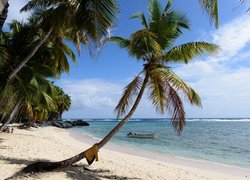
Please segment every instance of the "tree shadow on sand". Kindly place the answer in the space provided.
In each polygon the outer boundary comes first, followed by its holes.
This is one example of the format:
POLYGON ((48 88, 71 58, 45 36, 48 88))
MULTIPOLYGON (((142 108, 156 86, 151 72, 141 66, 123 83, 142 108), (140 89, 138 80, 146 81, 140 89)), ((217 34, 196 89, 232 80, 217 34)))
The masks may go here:
MULTIPOLYGON (((80 164, 78 165, 73 165, 68 167, 64 169, 60 169, 49 173, 58 172, 64 172, 69 178, 77 180, 87 179, 90 180, 100 180, 104 178, 106 179, 119 180, 130 180, 139 179, 134 177, 132 178, 127 177, 123 176, 120 176, 113 174, 110 170, 106 169, 90 169, 86 168, 89 166, 80 164)), ((5 180, 9 180, 27 178, 31 178, 36 179, 40 177, 42 173, 33 173, 35 174, 29 173, 23 173, 21 168, 21 170, 17 172, 13 175, 5 179, 5 180)), ((0 160, 4 160, 6 163, 13 164, 20 164, 27 165, 34 162, 35 161, 46 161, 41 159, 32 161, 24 159, 19 159, 8 157, 6 157, 0 156, 0 160)))
MULTIPOLYGON (((0 156, 0 160, 2 160, 6 162, 4 163, 11 164, 20 164, 27 165, 33 162, 34 161, 24 159, 12 158, 13 157, 0 156)), ((42 161, 40 158, 39 161, 42 161)), ((37 159, 33 160, 36 161, 36 160, 37 159)))
POLYGON ((85 179, 94 180, 99 180, 104 178, 109 179, 111 179, 116 180, 114 179, 121 180, 130 180, 139 179, 134 177, 133 178, 129 178, 129 177, 115 175, 110 172, 110 170, 106 169, 91 169, 91 170, 86 167, 87 166, 81 165, 73 165, 73 166, 66 168, 66 170, 67 176, 73 179, 81 180, 87 178, 85 179))

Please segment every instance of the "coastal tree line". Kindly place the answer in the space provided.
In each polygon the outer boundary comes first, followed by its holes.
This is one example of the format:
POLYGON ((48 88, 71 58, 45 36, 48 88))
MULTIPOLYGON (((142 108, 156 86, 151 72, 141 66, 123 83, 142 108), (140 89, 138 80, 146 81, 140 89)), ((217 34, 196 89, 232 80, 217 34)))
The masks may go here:
MULTIPOLYGON (((119 9, 117 0, 104 0, 100 1, 86 0, 71 1, 67 0, 31 0, 20 11, 32 11, 31 15, 26 23, 14 21, 9 25, 9 32, 0 31, 0 84, 0 116, 2 124, 0 131, 9 123, 20 118, 32 121, 46 120, 52 116, 59 118, 63 111, 70 108, 70 97, 54 84, 50 79, 59 78, 63 72, 70 72, 69 60, 76 61, 77 56, 64 40, 72 42, 76 46, 79 56, 81 45, 99 47, 106 43, 113 42, 118 44, 121 48, 126 49, 131 56, 142 62, 142 70, 125 88, 122 96, 115 109, 118 118, 122 118, 121 122, 102 140, 97 145, 99 149, 105 145, 133 115, 145 91, 149 92, 149 98, 158 112, 170 114, 173 126, 177 132, 181 133, 185 125, 185 111, 180 94, 184 94, 189 102, 194 105, 201 106, 201 100, 196 92, 171 70, 170 64, 177 63, 187 63, 194 58, 206 54, 214 54, 220 49, 217 45, 206 42, 188 42, 184 44, 173 46, 174 42, 182 35, 183 31, 190 28, 188 19, 182 14, 172 9, 170 0, 163 8, 158 0, 150 0, 148 7, 148 16, 141 12, 132 16, 141 20, 142 28, 134 32, 128 38, 120 37, 108 37, 109 30, 116 26, 119 9)), ((24 170, 28 172, 46 171, 65 167, 85 158, 85 151, 64 161, 54 162, 37 162, 28 166, 24 170)), ((211 20, 215 22, 215 26, 218 27, 218 0, 199 0, 200 4, 208 14, 211 20)), ((7 15, 8 0, 0 2, 0 27, 2 28, 7 15)))

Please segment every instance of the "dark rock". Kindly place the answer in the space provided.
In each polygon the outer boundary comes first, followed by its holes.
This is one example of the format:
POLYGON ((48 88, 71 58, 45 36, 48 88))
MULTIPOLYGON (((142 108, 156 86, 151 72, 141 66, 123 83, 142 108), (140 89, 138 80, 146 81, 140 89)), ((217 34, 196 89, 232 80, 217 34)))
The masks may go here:
POLYGON ((73 120, 69 121, 70 120, 64 121, 61 120, 57 121, 53 121, 52 120, 51 125, 59 128, 71 128, 75 126, 89 126, 89 122, 88 124, 86 121, 79 119, 78 120, 72 121, 73 120))
POLYGON ((89 126, 89 122, 88 124, 87 122, 80 119, 77 120, 73 121, 71 121, 71 122, 73 126, 89 126))
POLYGON ((70 123, 65 121, 66 122, 60 121, 54 121, 53 123, 52 121, 52 126, 54 126, 60 128, 71 128, 74 126, 70 123))

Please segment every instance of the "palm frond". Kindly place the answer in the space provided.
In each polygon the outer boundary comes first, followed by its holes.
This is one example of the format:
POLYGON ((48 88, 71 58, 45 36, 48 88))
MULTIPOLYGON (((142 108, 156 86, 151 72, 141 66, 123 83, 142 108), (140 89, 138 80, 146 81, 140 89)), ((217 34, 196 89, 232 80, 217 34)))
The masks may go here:
POLYGON ((81 49, 81 44, 87 45, 88 43, 88 39, 85 33, 81 32, 82 31, 77 31, 75 32, 73 28, 71 29, 72 28, 67 28, 64 33, 65 39, 66 39, 73 42, 77 49, 78 53, 78 55, 80 55, 81 49))
POLYGON ((79 24, 79 29, 81 29, 86 32, 87 35, 94 41, 99 41, 102 37, 106 37, 109 33, 109 29, 115 27, 118 13, 118 6, 117 1, 113 0, 91 1, 93 0, 80 0, 80 2, 76 9, 74 13, 75 21, 74 23, 79 24))
MULTIPOLYGON (((248 1, 249 0, 238 0, 238 5, 234 8, 237 8, 248 1)), ((250 10, 250 8, 248 8, 246 12, 249 12, 250 10)))
POLYGON ((147 55, 154 54, 156 55, 156 56, 161 54, 162 50, 161 46, 158 42, 158 39, 156 34, 147 29, 142 29, 144 30, 139 30, 133 33, 130 37, 131 43, 129 47, 129 51, 130 55, 136 57, 138 60, 147 55))
POLYGON ((163 66, 162 66, 159 68, 155 69, 155 71, 159 71, 158 72, 163 74, 164 76, 164 80, 177 90, 181 90, 187 96, 190 103, 196 105, 200 107, 202 106, 201 104, 201 100, 198 94, 190 87, 178 76, 171 70, 170 69, 163 66))
POLYGON ((162 12, 162 8, 160 2, 157 0, 150 0, 148 7, 149 12, 151 20, 149 21, 156 21, 160 19, 162 12))
POLYGON ((193 88, 189 87, 188 86, 189 94, 188 92, 188 97, 191 103, 194 102, 194 104, 195 104, 200 107, 202 107, 201 98, 200 97, 193 88))
POLYGON ((9 48, 8 50, 7 46, 0 44, 0 60, 1 58, 0 65, 0 70, 7 65, 8 61, 10 57, 9 48))
POLYGON ((125 114, 129 106, 132 102, 134 97, 138 95, 139 92, 142 85, 142 79, 139 75, 135 77, 132 82, 129 83, 124 89, 123 94, 118 104, 115 109, 115 112, 117 112, 117 119, 121 116, 125 114))
POLYGON ((46 108, 52 109, 56 109, 55 103, 52 97, 47 94, 48 93, 43 92, 42 95, 41 103, 42 101, 42 103, 40 104, 45 105, 46 108))
POLYGON ((177 29, 179 33, 182 33, 182 29, 185 29, 190 30, 190 23, 188 19, 183 13, 179 13, 178 11, 174 11, 172 12, 174 15, 173 21, 175 20, 177 23, 177 29))
POLYGON ((171 6, 173 1, 172 0, 168 0, 168 2, 163 11, 163 16, 165 14, 169 14, 171 11, 171 6))
POLYGON ((114 36, 113 37, 107 38, 104 40, 104 44, 106 42, 114 42, 118 44, 121 48, 128 48, 131 42, 129 39, 121 38, 123 37, 114 36))
POLYGON ((203 8, 208 15, 210 19, 210 21, 214 21, 215 23, 216 28, 218 28, 219 24, 218 11, 218 0, 199 0, 202 8, 203 8))
POLYGON ((180 134, 183 130, 185 126, 185 113, 183 103, 181 99, 178 94, 174 88, 172 88, 170 84, 166 84, 167 86, 166 92, 167 94, 168 100, 167 105, 167 109, 170 113, 171 114, 171 118, 172 124, 175 130, 180 134))
POLYGON ((162 74, 155 71, 151 71, 149 74, 150 78, 150 81, 148 86, 149 92, 149 99, 153 100, 152 101, 152 104, 156 107, 156 111, 158 111, 163 114, 165 111, 166 102, 168 98, 166 97, 165 88, 165 82, 163 78, 162 79, 162 74))
POLYGON ((177 62, 183 62, 188 63, 188 62, 196 57, 206 54, 212 55, 218 52, 219 50, 219 46, 217 45, 205 42, 191 42, 176 46, 171 49, 163 56, 163 60, 166 62, 172 62, 170 61, 177 62))
POLYGON ((148 28, 148 24, 145 16, 144 13, 138 13, 134 14, 131 18, 140 18, 141 20, 142 25, 146 28, 148 28))
POLYGON ((170 48, 172 44, 172 42, 182 34, 183 29, 188 29, 188 31, 190 27, 189 22, 185 15, 182 14, 177 11, 172 10, 171 7, 172 2, 170 1, 169 1, 165 8, 161 13, 161 17, 156 20, 151 19, 150 23, 150 30, 156 34, 158 38, 158 42, 161 46, 162 49, 170 48))
POLYGON ((74 52, 70 47, 63 43, 60 43, 60 47, 62 48, 62 53, 66 54, 67 55, 72 59, 73 63, 76 63, 76 58, 74 52))
POLYGON ((108 42, 110 41, 115 42, 122 48, 126 48, 129 52, 129 53, 132 57, 136 57, 137 59, 141 59, 141 58, 151 54, 160 55, 162 50, 160 44, 158 44, 158 40, 156 35, 152 32, 146 29, 142 29, 144 30, 139 30, 135 32, 131 35, 129 39, 127 39, 120 37, 114 37, 106 38, 104 42, 108 42))
POLYGON ((23 7, 22 8, 20 11, 22 12, 27 11, 34 9, 47 8, 53 6, 51 5, 55 6, 59 4, 59 3, 63 3, 68 1, 66 0, 59 0, 61 1, 57 0, 32 0, 30 1, 23 7))

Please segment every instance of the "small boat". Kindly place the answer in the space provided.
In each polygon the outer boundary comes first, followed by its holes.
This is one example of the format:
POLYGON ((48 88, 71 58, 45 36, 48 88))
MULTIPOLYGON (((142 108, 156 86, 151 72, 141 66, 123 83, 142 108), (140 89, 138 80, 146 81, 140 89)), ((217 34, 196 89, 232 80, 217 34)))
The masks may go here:
POLYGON ((141 138, 150 139, 154 139, 155 138, 155 134, 142 134, 131 133, 127 134, 127 137, 130 138, 141 138))

